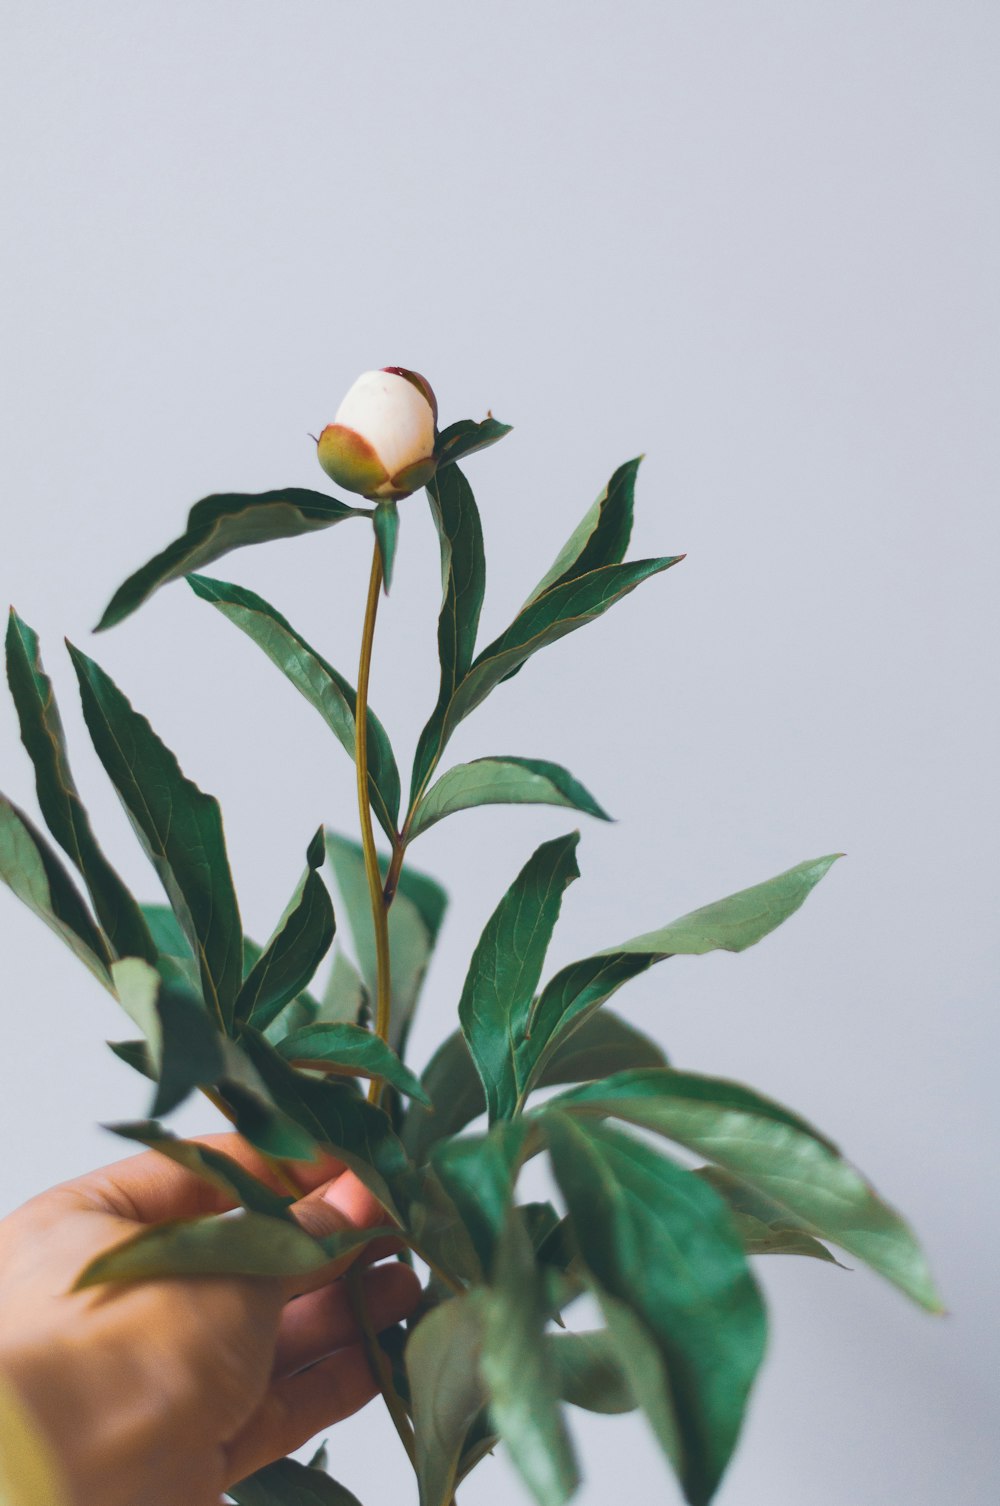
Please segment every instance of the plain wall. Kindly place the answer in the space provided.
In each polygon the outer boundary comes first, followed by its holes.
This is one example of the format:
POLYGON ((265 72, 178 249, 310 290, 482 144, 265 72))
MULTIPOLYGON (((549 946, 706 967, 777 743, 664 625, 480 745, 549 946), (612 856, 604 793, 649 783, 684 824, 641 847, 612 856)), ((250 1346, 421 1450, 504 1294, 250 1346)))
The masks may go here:
MULTIPOLYGON (((467 467, 485 519, 489 582, 483 633, 502 627, 617 464, 643 450, 634 554, 687 552, 687 560, 579 635, 548 649, 458 732, 451 760, 508 751, 563 761, 619 819, 587 827, 552 966, 829 850, 849 853, 789 925, 749 954, 676 961, 630 986, 618 1004, 683 1066, 740 1078, 800 1109, 841 1143, 922 1234, 952 1316, 926 1318, 874 1277, 785 1259, 757 1263, 773 1315, 773 1343, 721 1506, 981 1506, 995 1494, 997 1335, 996 685, 998 128, 1000 11, 974 0, 458 4, 153 0, 7 0, 2 9, 2 592, 37 629, 63 705, 77 777, 106 846, 145 898, 158 891, 85 738, 61 634, 92 651, 155 724, 193 779, 220 797, 248 930, 266 935, 284 904, 319 820, 354 830, 352 769, 315 714, 246 640, 179 583, 99 641, 88 632, 117 583, 179 530, 188 505, 208 491, 325 485, 310 441, 359 370, 399 362, 427 372, 447 420, 493 411, 516 431, 467 467)), ((122 1153, 97 1124, 145 1112, 145 1086, 102 1043, 132 1029, 75 961, 10 895, 0 895, 4 967, 0 1206, 122 1153)), ((470 949, 496 900, 536 843, 573 825, 564 812, 528 809, 456 816, 422 839, 412 857, 451 885, 455 896, 412 1045, 418 1066, 452 1023, 470 949)), ((353 679, 369 549, 361 528, 228 557, 211 570, 260 590, 353 679)), ((398 579, 379 627, 372 695, 405 763, 436 692, 437 543, 422 496, 404 504, 398 579)), ((642 1421, 573 1417, 588 1477, 579 1502, 680 1499, 642 1421)), ((332 1434, 331 1469, 367 1503, 416 1497, 387 1419, 375 1406, 332 1434)), ((7 701, 0 702, 0 786, 31 805, 31 773, 7 701)), ((463 1506, 527 1498, 500 1457, 461 1491, 463 1506)), ((179 1125, 208 1128, 211 1111, 187 1108, 179 1125)))

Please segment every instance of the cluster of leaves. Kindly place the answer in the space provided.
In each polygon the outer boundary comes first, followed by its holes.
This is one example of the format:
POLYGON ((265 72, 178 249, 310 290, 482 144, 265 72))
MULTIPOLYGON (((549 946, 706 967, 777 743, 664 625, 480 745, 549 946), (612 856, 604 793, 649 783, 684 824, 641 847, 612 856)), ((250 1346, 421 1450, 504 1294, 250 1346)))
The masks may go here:
MULTIPOLYGON (((407 1034, 447 903, 439 884, 401 861, 411 841, 446 816, 479 804, 545 803, 604 818, 604 810, 567 770, 546 760, 499 755, 436 771, 454 727, 539 649, 589 622, 676 558, 627 561, 637 462, 622 465, 504 632, 476 652, 486 567, 474 494, 455 462, 507 432, 493 420, 456 424, 439 437, 440 468, 427 490, 441 545, 440 692, 418 743, 405 811, 394 749, 377 717, 366 722, 370 804, 389 844, 383 860, 392 962, 391 1033, 384 1042, 369 1027, 376 967, 374 930, 361 848, 321 828, 307 845, 304 873, 264 946, 244 936, 217 802, 184 776, 174 755, 98 664, 70 645, 88 732, 170 904, 139 904, 102 852, 72 778, 58 709, 33 630, 11 612, 6 668, 46 827, 82 879, 86 897, 47 837, 18 806, 0 798, 0 875, 120 1002, 142 1034, 112 1049, 155 1084, 148 1120, 112 1127, 226 1188, 243 1208, 238 1217, 156 1225, 92 1263, 81 1284, 182 1272, 300 1273, 392 1230, 432 1273, 416 1320, 382 1339, 412 1430, 421 1506, 447 1506, 471 1468, 502 1439, 540 1506, 562 1506, 579 1479, 563 1406, 613 1413, 642 1408, 692 1504, 710 1500, 732 1452, 765 1341, 765 1311, 747 1256, 780 1252, 833 1261, 827 1242, 863 1261, 928 1309, 938 1302, 921 1253, 906 1226, 824 1136, 791 1111, 737 1083, 672 1069, 657 1044, 605 1007, 625 982, 673 956, 745 950, 791 916, 835 860, 825 856, 567 966, 543 981, 545 958, 566 887, 577 877, 577 832, 546 842, 529 858, 497 905, 473 951, 454 1029, 418 1078, 404 1060, 407 1034), (288 1203, 225 1155, 174 1137, 160 1120, 200 1089, 267 1158, 288 1162, 331 1151, 371 1189, 387 1211, 383 1228, 318 1242, 295 1224, 288 1203), (562 1204, 517 1201, 518 1171, 534 1155, 547 1155, 562 1204), (562 1315, 582 1293, 595 1298, 604 1323, 572 1332, 562 1315), (343 947, 322 869, 330 865, 351 945, 343 947), (634 1128, 672 1142, 705 1163, 691 1170, 634 1128), (358 1078, 384 1083, 381 1106, 365 1100, 358 1078), (330 953, 324 986, 313 981, 330 953)), ((353 760, 356 690, 267 602, 248 590, 195 572, 231 549, 377 515, 307 490, 207 497, 193 508, 184 534, 119 588, 99 626, 120 622, 163 583, 181 577, 257 644, 318 712, 353 760)), ((232 1489, 241 1506, 355 1501, 314 1459, 309 1467, 286 1459, 232 1489)), ((375 534, 389 567, 396 533, 381 520, 375 534)))

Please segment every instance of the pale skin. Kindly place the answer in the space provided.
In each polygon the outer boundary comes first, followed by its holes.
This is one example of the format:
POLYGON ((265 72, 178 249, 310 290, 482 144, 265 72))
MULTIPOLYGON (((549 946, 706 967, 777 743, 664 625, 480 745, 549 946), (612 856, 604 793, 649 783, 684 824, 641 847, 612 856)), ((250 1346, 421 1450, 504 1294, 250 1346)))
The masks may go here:
MULTIPOLYGON (((267 1278, 189 1277, 98 1287, 72 1294, 74 1279, 93 1257, 153 1221, 223 1211, 232 1206, 221 1192, 161 1155, 149 1151, 48 1190, 0 1222, 0 1370, 20 1394, 62 1465, 75 1506, 217 1506, 227 1486, 305 1444, 312 1436, 364 1406, 377 1392, 358 1334, 340 1262, 290 1282, 267 1278)), ((320 1163, 286 1163, 304 1195, 291 1211, 313 1235, 385 1223, 384 1212, 353 1175, 329 1158, 320 1163)), ((419 1297, 419 1281, 407 1265, 394 1261, 366 1270, 362 1284, 374 1328, 381 1329, 410 1315, 419 1297)), ((201 1140, 225 1152, 280 1191, 268 1167, 238 1136, 224 1133, 201 1140)), ((387 1252, 372 1244, 362 1260, 387 1252)))

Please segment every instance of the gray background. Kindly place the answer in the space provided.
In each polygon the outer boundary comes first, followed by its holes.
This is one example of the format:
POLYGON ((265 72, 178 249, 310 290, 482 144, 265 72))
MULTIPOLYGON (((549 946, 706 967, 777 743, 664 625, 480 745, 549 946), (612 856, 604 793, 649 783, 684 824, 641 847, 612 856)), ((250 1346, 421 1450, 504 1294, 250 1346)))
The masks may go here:
MULTIPOLYGON (((205 788, 221 795, 248 929, 266 934, 299 874, 304 844, 320 819, 353 828, 351 769, 316 717, 243 637, 178 584, 105 639, 87 635, 113 586, 178 530, 189 503, 209 491, 324 484, 310 442, 360 369, 403 362, 429 374, 447 420, 491 409, 517 427, 503 446, 468 463, 486 523, 490 583, 483 632, 501 628, 616 464, 644 449, 635 553, 688 552, 688 560, 584 633, 547 651, 459 732, 453 758, 511 751, 565 761, 620 820, 587 828, 552 962, 562 962, 831 849, 849 852, 789 927, 748 955, 673 962, 630 987, 622 1008, 688 1067, 739 1077, 803 1110, 842 1143, 921 1231, 953 1315, 925 1318, 874 1278, 788 1261, 760 1265, 773 1316, 773 1346, 722 1506, 979 1505, 993 1498, 996 1349, 996 718, 991 656, 995 623, 999 15, 994 3, 848 3, 406 4, 8 0, 3 9, 2 592, 40 632, 63 702, 79 781, 114 858, 149 898, 157 891, 84 738, 60 635, 94 650, 205 788)), ((9 897, 0 897, 5 980, 1 1204, 120 1153, 97 1123, 142 1112, 144 1088, 102 1045, 129 1027, 69 954, 9 897)), ((495 900, 536 843, 570 825, 560 812, 472 813, 439 826, 413 855, 452 885, 455 898, 413 1046, 418 1064, 450 1025, 470 948, 495 900)), ((266 594, 353 677, 369 545, 360 528, 237 555, 215 569, 266 594)), ((399 581, 379 629, 372 698, 406 758, 433 698, 438 572, 434 534, 422 498, 404 504, 399 581)), ((577 1417, 588 1502, 678 1498, 642 1422, 577 1417)), ((333 1435, 332 1469, 367 1502, 415 1498, 389 1424, 375 1407, 333 1435)), ((2 786, 30 803, 31 777, 6 703, 0 713, 2 786)), ((470 1506, 522 1498, 502 1459, 461 1492, 470 1506)))

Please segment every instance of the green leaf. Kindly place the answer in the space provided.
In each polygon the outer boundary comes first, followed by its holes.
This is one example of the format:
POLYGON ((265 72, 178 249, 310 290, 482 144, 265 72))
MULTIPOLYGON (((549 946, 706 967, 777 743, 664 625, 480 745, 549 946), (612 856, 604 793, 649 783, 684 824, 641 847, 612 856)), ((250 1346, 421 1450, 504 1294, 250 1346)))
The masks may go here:
MULTIPOLYGON (((485 1091, 461 1030, 450 1035, 436 1052, 422 1075, 422 1084, 434 1105, 433 1111, 412 1103, 403 1125, 402 1139, 407 1152, 419 1165, 426 1160, 436 1142, 456 1134, 486 1111, 485 1091)), ((603 1010, 583 1020, 580 1027, 562 1035, 534 1086, 541 1088, 565 1083, 585 1081, 632 1067, 666 1066, 666 1058, 657 1044, 609 1010, 603 1010)))
POLYGON ((600 1289, 631 1311, 656 1345, 679 1425, 681 1454, 679 1472, 687 1499, 697 1506, 711 1499, 735 1446, 749 1390, 763 1354, 766 1329, 764 1308, 724 1204, 702 1181, 629 1135, 550 1111, 543 1118, 556 1177, 565 1198, 582 1259, 600 1289))
POLYGON ((308 1075, 293 1068, 263 1036, 248 1027, 241 1040, 253 1064, 279 1108, 351 1169, 393 1216, 402 1222, 391 1189, 395 1179, 404 1176, 410 1164, 385 1112, 359 1096, 354 1086, 308 1075))
POLYGON ((511 431, 511 426, 495 420, 490 413, 484 421, 460 420, 449 426, 438 435, 434 451, 438 459, 438 471, 468 455, 490 446, 498 441, 511 431))
POLYGON ((284 1007, 306 987, 332 943, 335 923, 331 900, 318 871, 326 859, 322 826, 308 847, 306 871, 275 933, 245 980, 236 1000, 234 1014, 237 1021, 247 1021, 261 1031, 274 1020, 284 1007))
POLYGON ((232 1024, 234 1002, 242 981, 242 926, 228 862, 219 805, 183 775, 175 757, 104 671, 70 644, 70 651, 79 681, 85 719, 96 750, 125 807, 137 835, 158 874, 199 963, 205 1000, 226 1029, 232 1024))
POLYGON ((560 1506, 570 1498, 580 1480, 573 1449, 559 1405, 559 1375, 544 1337, 547 1311, 544 1289, 527 1234, 517 1217, 509 1216, 499 1240, 491 1287, 484 1300, 483 1348, 480 1368, 487 1390, 492 1424, 506 1443, 519 1472, 540 1506, 560 1506))
POLYGON ((728 1204, 741 1242, 749 1254, 789 1254, 814 1258, 846 1269, 820 1241, 803 1231, 804 1226, 786 1210, 756 1189, 714 1166, 695 1168, 695 1174, 708 1183, 728 1204))
POLYGON ((145 922, 158 952, 179 959, 195 959, 190 945, 171 908, 163 905, 144 904, 140 907, 145 922))
POLYGON ((485 561, 481 523, 472 490, 456 465, 437 473, 427 485, 427 494, 440 541, 443 597, 438 626, 438 653, 440 665, 440 685, 437 703, 420 736, 414 760, 410 796, 411 809, 422 792, 444 746, 446 717, 455 692, 471 666, 485 590, 485 561))
POLYGON ((450 1139, 436 1147, 433 1159, 434 1168, 461 1215, 485 1271, 491 1271, 496 1243, 502 1231, 527 1138, 528 1122, 524 1118, 513 1121, 501 1121, 486 1135, 450 1139))
POLYGON ((562 968, 546 985, 532 1007, 527 1035, 516 1050, 516 1077, 522 1098, 535 1086, 549 1054, 566 1031, 590 1016, 622 985, 655 964, 675 955, 700 955, 714 950, 741 951, 761 940, 796 911, 840 854, 801 863, 776 877, 693 912, 653 932, 647 933, 562 968))
MULTIPOLYGON (((190 575, 187 582, 200 598, 211 603, 231 622, 257 644, 323 718, 351 759, 355 758, 356 736, 356 690, 264 599, 246 588, 204 576, 190 575)), ((374 813, 390 840, 394 840, 400 799, 399 773, 386 731, 369 709, 367 734, 370 799, 374 813)))
POLYGON ((481 1283, 483 1279, 482 1266, 459 1212, 433 1168, 426 1166, 419 1168, 409 1168, 403 1173, 392 1177, 392 1190, 396 1203, 403 1211, 403 1225, 408 1243, 436 1271, 441 1271, 453 1281, 470 1285, 481 1283))
POLYGON ((548 1334, 545 1340, 556 1375, 559 1393, 562 1399, 584 1410, 606 1414, 621 1414, 634 1410, 638 1404, 631 1384, 618 1357, 618 1344, 606 1330, 548 1334))
POLYGON ((366 1011, 370 1006, 369 996, 359 973, 342 949, 337 948, 314 1022, 360 1024, 366 1011))
MULTIPOLYGON (((391 965, 391 1014, 389 1044, 401 1054, 447 901, 444 891, 429 877, 404 868, 388 919, 391 965)), ((370 997, 375 997, 377 980, 376 955, 368 886, 360 844, 327 830, 327 853, 336 879, 364 983, 370 997)))
POLYGON ((110 1041, 106 1043, 117 1057, 149 1080, 156 1081, 156 1072, 146 1040, 130 1040, 126 1041, 110 1041))
POLYGON ((128 958, 112 964, 112 975, 119 1000, 126 1011, 145 1034, 150 1060, 158 1085, 151 1112, 155 1116, 169 1112, 180 1104, 196 1087, 214 1084, 224 1072, 223 1038, 205 1011, 203 1004, 182 986, 166 982, 152 966, 140 958, 128 958))
POLYGON ((485 1399, 478 1364, 482 1341, 482 1313, 477 1293, 446 1300, 420 1320, 407 1344, 405 1359, 413 1405, 414 1435, 420 1506, 450 1506, 459 1461, 467 1435, 485 1399))
POLYGON ((546 761, 505 756, 478 759, 449 769, 418 802, 410 827, 410 838, 414 838, 444 817, 457 811, 484 805, 511 804, 546 804, 579 810, 603 820, 611 819, 581 784, 560 765, 546 761))
POLYGON ((227 1489, 227 1495, 239 1506, 360 1506, 358 1499, 347 1488, 330 1478, 322 1469, 286 1458, 267 1466, 227 1489))
POLYGON ((931 1312, 942 1309, 922 1252, 908 1227, 825 1137, 790 1111, 738 1084, 688 1073, 656 1070, 620 1073, 600 1083, 573 1090, 556 1101, 565 1112, 610 1115, 663 1134, 712 1161, 757 1191, 790 1216, 791 1224, 820 1239, 827 1239, 862 1260, 931 1312))
POLYGON ((156 1121, 146 1121, 112 1124, 104 1126, 115 1134, 153 1149, 201 1178, 247 1209, 264 1216, 288 1221, 291 1217, 287 1210, 294 1199, 277 1194, 234 1159, 214 1148, 178 1138, 156 1121))
POLYGON ((491 1123, 514 1113, 518 1097, 513 1054, 523 1038, 545 956, 560 911, 563 891, 579 874, 575 855, 580 833, 575 832, 541 845, 513 882, 488 922, 473 954, 459 1006, 460 1021, 474 1061, 484 1085, 491 1123))
POLYGON ((677 564, 684 556, 673 556, 606 566, 552 588, 523 608, 508 628, 480 653, 455 691, 442 718, 436 745, 439 753, 456 726, 489 695, 500 682, 518 670, 535 652, 600 616, 645 580, 677 564))
POLYGON ((50 845, 25 814, 0 794, 0 876, 18 898, 56 933, 109 991, 113 991, 109 970, 112 955, 66 870, 50 845))
POLYGON ((155 959, 155 949, 136 901, 105 857, 93 833, 88 816, 77 791, 70 768, 61 719, 51 683, 42 666, 37 635, 11 608, 6 639, 7 676, 18 717, 22 741, 34 765, 39 806, 51 833, 76 866, 86 884, 99 921, 116 956, 136 955, 151 961, 155 959))
POLYGON ((145 1228, 91 1261, 76 1280, 74 1291, 111 1281, 125 1281, 185 1275, 219 1275, 289 1277, 314 1271, 329 1263, 331 1257, 324 1244, 315 1240, 293 1222, 286 1222, 258 1213, 243 1211, 234 1215, 168 1221, 145 1228))
POLYGON ((400 1091, 430 1106, 430 1101, 418 1078, 401 1062, 395 1052, 371 1031, 352 1024, 319 1022, 299 1029, 284 1037, 278 1044, 279 1055, 296 1065, 335 1074, 382 1079, 400 1091))
POLYGON ((355 516, 370 516, 366 510, 352 507, 321 493, 299 487, 256 494, 215 494, 202 499, 190 509, 185 533, 133 574, 118 588, 97 626, 97 632, 117 624, 133 612, 162 585, 199 569, 238 547, 314 532, 355 516))
POLYGON ((632 532, 635 481, 642 456, 627 462, 616 470, 606 487, 569 538, 552 565, 526 601, 525 606, 529 606, 548 590, 602 567, 620 563, 624 558, 632 532))
POLYGON ((398 540, 399 524, 399 514, 395 501, 389 500, 380 502, 376 507, 373 519, 373 525, 381 559, 384 592, 387 596, 390 590, 398 540))

